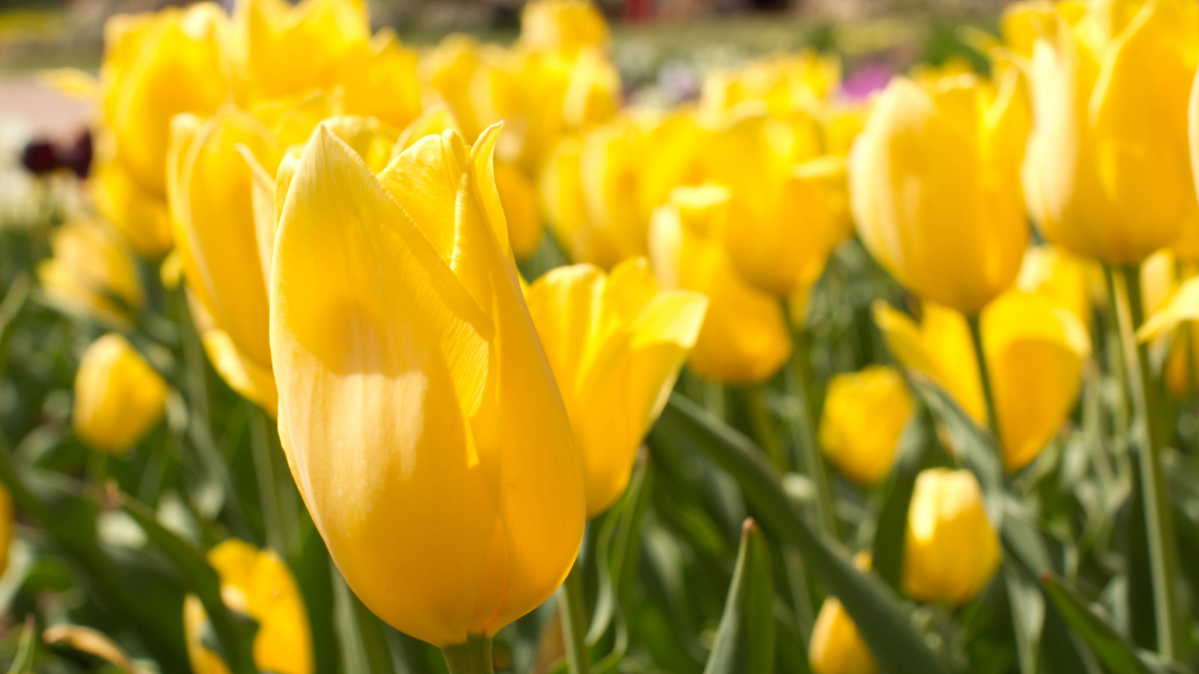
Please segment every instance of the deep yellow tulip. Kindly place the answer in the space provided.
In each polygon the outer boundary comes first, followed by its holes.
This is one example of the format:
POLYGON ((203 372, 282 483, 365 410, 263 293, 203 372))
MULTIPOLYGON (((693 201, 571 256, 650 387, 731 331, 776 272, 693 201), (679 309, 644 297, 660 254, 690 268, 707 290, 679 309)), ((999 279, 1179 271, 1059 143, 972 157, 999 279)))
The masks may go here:
POLYGON ((495 182, 508 225, 511 244, 516 259, 525 259, 536 253, 540 247, 544 233, 544 225, 541 218, 535 189, 530 178, 514 165, 496 161, 495 170, 495 182))
POLYGON ((1154 251, 1175 241, 1184 230, 1196 230, 1195 239, 1199 241, 1199 214, 1187 151, 1187 101, 1199 51, 1199 7, 1194 0, 1132 0, 1059 4, 1023 3, 1007 9, 1002 25, 1008 48, 1019 56, 1030 85, 1034 123, 1023 171, 1029 211, 1047 238, 1081 256, 1119 264, 1139 263, 1154 251))
POLYGON ((840 60, 834 56, 822 55, 810 50, 802 50, 795 53, 768 57, 735 69, 711 73, 704 82, 700 107, 710 111, 727 111, 746 101, 764 102, 773 116, 785 116, 800 110, 813 110, 839 87, 841 76, 840 60))
MULTIPOLYGON (((165 191, 166 160, 172 116, 185 112, 210 115, 226 101, 232 89, 228 78, 228 24, 223 10, 212 2, 202 2, 184 10, 172 9, 132 16, 120 15, 111 18, 105 28, 106 53, 100 71, 103 90, 103 122, 116 144, 113 158, 128 175, 110 174, 102 183, 115 193, 107 197, 114 211, 110 215, 120 229, 134 231, 153 218, 143 220, 144 199, 162 199, 165 191), (128 184, 113 184, 128 179, 128 184)), ((131 235, 131 241, 145 254, 163 254, 170 244, 161 240, 162 229, 131 235)))
POLYGON ((610 37, 607 24, 602 14, 589 0, 536 0, 526 4, 521 13, 521 24, 520 41, 523 45, 533 49, 573 53, 585 48, 605 48, 609 47, 610 37))
POLYGON ((89 181, 97 213, 119 231, 138 254, 152 258, 157 257, 169 250, 173 244, 167 205, 163 194, 146 190, 138 184, 123 163, 114 159, 106 160, 100 159, 89 181))
POLYGON ((888 474, 894 461, 897 443, 915 407, 906 383, 900 373, 890 366, 871 365, 856 373, 838 374, 829 381, 819 429, 821 448, 842 473, 859 484, 870 486, 875 485, 888 474))
POLYGON ((334 561, 350 586, 370 609, 398 630, 437 645, 463 644, 472 635, 489 635, 544 602, 568 575, 581 541, 586 512, 582 470, 562 401, 523 300, 491 169, 498 128, 490 128, 469 148, 453 130, 418 140, 378 174, 322 124, 292 172, 281 170, 278 180, 283 199, 271 278, 271 350, 279 394, 279 430, 293 476, 334 561))
POLYGON ((650 236, 650 250, 655 276, 664 287, 698 291, 709 298, 708 312, 689 361, 693 370, 701 377, 734 385, 754 384, 767 380, 779 370, 790 354, 792 345, 789 328, 778 299, 756 289, 738 275, 720 241, 728 221, 730 196, 728 189, 712 184, 698 187, 680 187, 671 192, 670 202, 654 213, 650 236))
MULTIPOLYGON (((273 234, 273 198, 259 207, 272 210, 261 231, 256 223, 253 190, 255 168, 263 172, 262 166, 277 167, 284 153, 278 138, 250 114, 228 109, 205 121, 191 115, 179 115, 174 121, 168 165, 168 191, 176 249, 187 285, 204 314, 197 322, 214 364, 232 387, 273 414, 277 401, 271 369, 267 283, 270 261, 268 240, 273 234)), ((260 179, 272 184, 273 175, 260 179)))
MULTIPOLYGON (((809 661, 813 674, 875 674, 878 670, 877 663, 855 624, 836 597, 829 596, 824 600, 813 626, 809 647, 809 661)), ((858 553, 854 559, 855 566, 864 572, 869 570, 872 556, 868 553, 858 553)))
POLYGON ((1167 253, 1160 253, 1149 257, 1141 267, 1142 293, 1146 312, 1151 314, 1136 334, 1141 342, 1158 341, 1168 350, 1163 369, 1168 391, 1176 398, 1184 398, 1199 387, 1199 370, 1195 364, 1199 351, 1199 301, 1199 280, 1192 275, 1180 283, 1176 281, 1175 257, 1167 253))
POLYGON ((1014 283, 1029 237, 1018 175, 1026 125, 1013 72, 997 90, 968 74, 922 86, 904 78, 895 78, 876 102, 849 160, 849 179, 852 208, 859 236, 872 255, 901 283, 921 297, 972 315, 1014 283))
POLYGON ((910 505, 905 536, 903 582, 904 592, 909 596, 924 603, 939 603, 957 606, 972 598, 983 589, 997 569, 1001 559, 999 536, 987 517, 980 488, 974 474, 966 470, 935 468, 923 471, 917 478, 910 505))
MULTIPOLYGON (((1090 355, 1090 340, 1086 329, 1072 312, 1045 295, 1010 291, 991 304, 982 315, 982 337, 994 393, 1005 466, 1008 471, 1018 470, 1033 460, 1056 433, 1075 405, 1081 387, 1082 365, 1090 355)), ((948 391, 968 414, 982 426, 988 418, 966 318, 957 312, 925 302, 920 326, 904 314, 880 304, 875 308, 875 318, 898 362, 920 372, 948 391)))
MULTIPOLYGON (((311 639, 306 611, 295 580, 285 564, 271 550, 260 550, 240 540, 228 539, 208 552, 208 561, 220 578, 222 600, 230 609, 255 620, 258 626, 253 645, 253 660, 261 671, 282 674, 312 674, 313 658, 311 639)), ((187 595, 184 605, 184 623, 188 655, 194 674, 228 674, 228 669, 220 656, 207 648, 202 641, 207 622, 207 615, 200 600, 195 595, 187 595)))
POLYGON ((526 294, 529 310, 559 385, 582 459, 589 519, 603 512, 623 493, 629 481, 638 446, 661 411, 680 370, 702 327, 708 299, 696 292, 659 289, 644 258, 634 258, 617 265, 609 275, 589 264, 557 268, 537 279, 526 294))
POLYGON ((99 224, 89 221, 76 221, 53 232, 50 243, 53 256, 38 265, 37 274, 48 300, 70 312, 94 317, 118 327, 128 327, 133 322, 131 312, 140 309, 145 300, 137 266, 130 251, 113 232, 99 224))
POLYGON ((166 382, 120 334, 108 333, 91 344, 82 358, 75 378, 73 424, 77 434, 92 449, 117 454, 127 451, 159 420, 164 411, 168 389, 166 382))
POLYGON ((1092 304, 1090 290, 1088 286, 1086 262, 1076 257, 1061 247, 1050 245, 1041 245, 1029 248, 1025 255, 1016 285, 1019 290, 1028 293, 1044 295, 1073 313, 1085 327, 1091 323, 1092 304))

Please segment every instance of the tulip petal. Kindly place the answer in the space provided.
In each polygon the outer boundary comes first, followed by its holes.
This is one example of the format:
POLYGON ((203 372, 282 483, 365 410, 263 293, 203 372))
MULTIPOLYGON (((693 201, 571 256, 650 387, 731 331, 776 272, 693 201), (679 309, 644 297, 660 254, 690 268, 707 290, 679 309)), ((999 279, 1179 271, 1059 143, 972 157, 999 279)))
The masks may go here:
POLYGON ((1199 320, 1199 278, 1192 278, 1183 282, 1164 303, 1162 307, 1151 315, 1136 333, 1138 340, 1143 343, 1151 341, 1166 333, 1171 331, 1183 322, 1199 320))

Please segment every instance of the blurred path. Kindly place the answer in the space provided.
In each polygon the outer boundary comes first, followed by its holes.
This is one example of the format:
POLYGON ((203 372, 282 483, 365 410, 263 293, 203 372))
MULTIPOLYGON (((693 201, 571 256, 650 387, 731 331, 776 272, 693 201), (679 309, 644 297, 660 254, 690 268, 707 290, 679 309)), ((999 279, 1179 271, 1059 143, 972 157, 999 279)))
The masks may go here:
POLYGON ((31 76, 0 76, 0 118, 8 122, 14 121, 23 126, 27 125, 34 137, 48 137, 56 140, 71 138, 92 120, 95 107, 91 102, 69 98, 40 84, 31 76))

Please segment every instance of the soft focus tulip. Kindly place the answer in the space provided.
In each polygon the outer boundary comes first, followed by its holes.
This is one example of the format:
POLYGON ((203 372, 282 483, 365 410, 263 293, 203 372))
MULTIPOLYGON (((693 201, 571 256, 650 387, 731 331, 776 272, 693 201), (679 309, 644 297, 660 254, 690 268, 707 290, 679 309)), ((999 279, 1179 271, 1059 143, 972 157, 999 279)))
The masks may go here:
POLYGON ((712 73, 705 80, 702 93, 701 106, 707 111, 726 111, 746 101, 764 102, 772 115, 785 116, 798 110, 813 109, 837 89, 841 78, 840 60, 834 56, 824 55, 808 50, 803 50, 796 53, 767 57, 736 69, 712 73))
MULTIPOLYGON (((874 657, 855 624, 836 597, 830 596, 824 600, 813 626, 809 647, 809 661, 813 674, 876 674, 878 667, 874 657)), ((867 553, 860 553, 854 557, 855 566, 865 572, 870 568, 871 556, 867 553)))
POLYGON ((1021 58, 1031 93, 1034 125, 1022 174, 1030 213, 1048 239, 1081 256, 1118 264, 1139 263, 1152 252, 1175 241, 1184 231, 1194 230, 1192 238, 1199 242, 1199 214, 1187 151, 1187 101, 1199 51, 1199 7, 1194 0, 1119 1, 1063 4, 1022 3, 1008 9, 1001 24, 1008 48, 1021 58))
MULTIPOLYGON (((254 620, 257 624, 253 647, 253 659, 259 670, 281 674, 311 674, 313 670, 313 655, 307 615, 295 580, 285 564, 271 551, 258 549, 239 540, 229 538, 208 552, 208 561, 219 576, 223 601, 229 608, 254 620)), ((188 655, 194 674, 228 674, 228 669, 219 656, 205 646, 202 639, 208 620, 202 604, 195 595, 187 595, 184 605, 184 623, 188 655)))
MULTIPOLYGON (((1013 291, 996 300, 982 315, 982 337, 992 382, 1005 468, 1014 472, 1031 462, 1054 436, 1072 410, 1080 390, 1083 364, 1090 355, 1089 334, 1075 315, 1046 296, 1013 291)), ((914 369, 943 387, 980 426, 988 420, 975 356, 965 317, 958 312, 925 302, 920 326, 906 315, 882 305, 876 305, 875 317, 895 358, 905 367, 914 369)))
POLYGON ((664 287, 698 291, 710 299, 707 314, 689 361, 692 368, 700 377, 732 385, 756 384, 767 380, 779 370, 792 351, 789 328, 778 299, 754 288, 738 275, 720 242, 729 217, 730 192, 725 188, 712 185, 681 187, 671 193, 670 202, 654 213, 650 236, 650 250, 655 276, 664 287))
POLYGON ((530 179, 518 168, 510 164, 497 162, 495 166, 495 183, 508 225, 510 240, 514 255, 518 259, 525 259, 536 253, 540 247, 544 233, 544 227, 539 210, 536 192, 530 179))
POLYGON ((582 470, 562 400, 522 298, 491 166, 499 127, 490 128, 469 148, 453 130, 419 139, 376 176, 356 153, 322 124, 292 172, 279 171, 283 202, 271 276, 271 350, 279 394, 279 430, 292 474, 333 559, 348 584, 371 610, 401 632, 437 645, 461 644, 474 635, 490 635, 544 602, 563 581, 576 558, 586 517, 582 470))
POLYGON ((606 22, 599 10, 588 0, 533 0, 522 9, 520 42, 529 48, 572 53, 584 48, 607 48, 610 38, 606 22))
POLYGON ((819 430, 821 446, 824 452, 843 474, 861 485, 875 485, 888 474, 893 463, 898 441, 914 409, 914 403, 901 374, 891 367, 874 365, 855 373, 835 375, 829 382, 819 430))
POLYGON ((51 236, 52 257, 38 264, 37 275, 49 300, 68 311, 97 318, 119 327, 128 327, 132 321, 131 312, 140 309, 145 301, 137 266, 130 251, 107 229, 91 221, 77 221, 59 228, 51 236))
POLYGON ((90 179, 91 189, 97 213, 120 232, 138 254, 148 257, 157 257, 172 247, 171 231, 167 205, 162 194, 148 191, 138 185, 129 171, 119 160, 99 161, 90 179))
POLYGON ((1141 267, 1142 290, 1146 312, 1152 313, 1136 334, 1141 342, 1168 340, 1168 353, 1162 370, 1169 392, 1176 398, 1184 398, 1199 387, 1199 366, 1194 365, 1199 354, 1199 305, 1199 279, 1192 277, 1180 283, 1175 283, 1174 256, 1154 254, 1141 267))
POLYGON ((989 521, 984 506, 982 493, 974 474, 966 470, 935 468, 923 471, 917 478, 909 509, 904 548, 903 586, 905 594, 921 602, 960 605, 975 596, 988 582, 998 567, 1001 557, 998 534, 989 521))
MULTIPOLYGON (((269 344, 269 317, 266 276, 269 271, 269 251, 260 251, 260 238, 273 236, 273 194, 268 194, 262 207, 271 211, 265 222, 256 224, 254 197, 255 168, 278 166, 284 154, 278 138, 252 115, 227 109, 206 121, 187 114, 174 119, 168 173, 168 192, 177 251, 187 285, 205 315, 196 322, 205 324, 201 333, 209 350, 230 350, 211 359, 228 382, 247 397, 273 413, 276 403, 269 344), (253 373, 244 379, 228 372, 231 363, 237 372, 253 373)), ((274 176, 269 174, 260 179, 270 185, 274 176)))
POLYGON ((662 409, 703 323, 707 299, 698 293, 678 290, 660 290, 644 257, 618 264, 609 275, 588 264, 553 269, 533 283, 526 294, 529 310, 557 380, 582 459, 586 490, 588 519, 602 513, 624 492, 631 474, 638 446, 662 409))
POLYGON ((82 358, 75 378, 74 393, 73 425, 80 438, 92 449, 118 454, 130 449, 162 417, 168 392, 167 383, 120 334, 110 333, 98 339, 90 345, 82 358))
POLYGON ((869 251, 896 279, 919 296, 972 315, 1014 283, 1029 237, 1019 181, 1019 168, 1026 128, 1014 77, 1005 78, 997 91, 968 74, 922 86, 904 78, 895 78, 878 99, 849 159, 849 179, 852 209, 860 237, 869 251))
POLYGON ((1084 326, 1089 325, 1091 321, 1092 306, 1087 277, 1086 263, 1059 246, 1041 245, 1027 249, 1016 284, 1017 288, 1024 292, 1046 296, 1075 315, 1084 326))

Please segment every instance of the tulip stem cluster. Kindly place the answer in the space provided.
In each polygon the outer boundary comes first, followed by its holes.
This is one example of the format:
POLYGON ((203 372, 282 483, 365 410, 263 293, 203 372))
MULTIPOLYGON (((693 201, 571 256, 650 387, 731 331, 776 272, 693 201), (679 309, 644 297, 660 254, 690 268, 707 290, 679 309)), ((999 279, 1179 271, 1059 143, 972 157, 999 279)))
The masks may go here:
POLYGON ((801 460, 802 467, 813 485, 817 502, 818 517, 821 527, 826 533, 835 536, 837 532, 833 495, 814 430, 814 420, 819 418, 813 407, 813 378, 807 360, 807 351, 801 329, 793 333, 794 351, 786 366, 784 375, 786 387, 795 404, 795 419, 792 425, 793 440, 801 460))
POLYGON ((1139 421, 1141 435, 1138 450, 1138 465, 1152 580, 1154 610, 1159 653, 1167 659, 1176 659, 1183 654, 1173 581, 1178 567, 1177 539, 1159 455, 1164 444, 1161 429, 1155 413, 1159 408, 1155 389, 1149 378, 1148 346, 1137 343, 1133 329, 1145 321, 1138 266, 1123 266, 1113 271, 1115 291, 1112 295, 1127 374, 1127 382, 1134 412, 1139 421))
POLYGON ((987 362, 983 340, 980 313, 968 315, 967 321, 978 366, 979 378, 985 402, 989 427, 996 439, 996 445, 1002 447, 1002 440, 999 428, 999 422, 996 410, 994 391, 987 362))
POLYGON ((559 610, 561 617, 566 660, 570 674, 587 674, 590 669, 590 655, 586 640, 587 624, 582 577, 582 570, 576 560, 559 593, 559 610))
POLYGON ((442 652, 447 664, 449 674, 493 674, 492 653, 492 638, 479 634, 469 636, 466 642, 442 647, 442 652))

